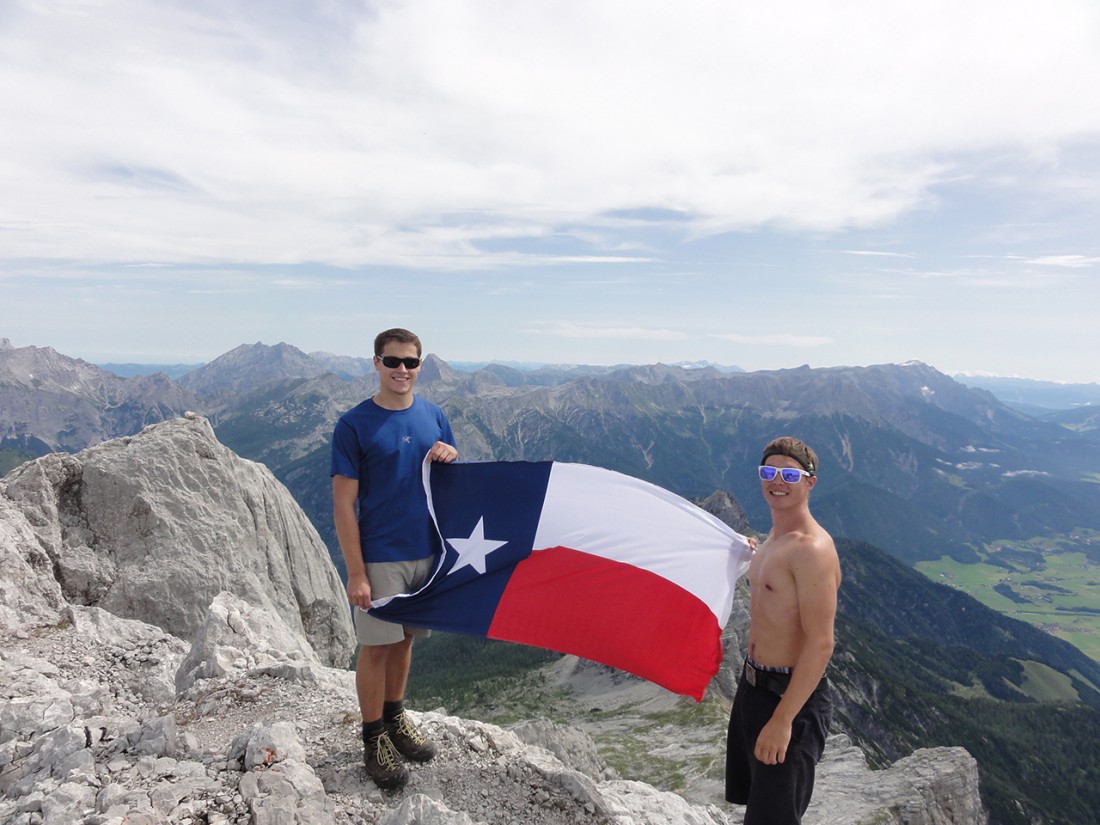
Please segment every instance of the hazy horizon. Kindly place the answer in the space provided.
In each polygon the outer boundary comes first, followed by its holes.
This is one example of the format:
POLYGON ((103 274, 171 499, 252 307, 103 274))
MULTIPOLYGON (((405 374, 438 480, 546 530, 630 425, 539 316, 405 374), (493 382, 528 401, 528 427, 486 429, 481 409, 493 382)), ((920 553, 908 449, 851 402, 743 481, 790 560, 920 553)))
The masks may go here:
MULTIPOLYGON (((725 364, 703 360, 696 361, 622 362, 615 364, 593 364, 573 362, 521 361, 498 358, 470 360, 464 359, 450 359, 439 353, 431 353, 426 351, 424 355, 435 355, 452 367, 459 369, 468 369, 494 364, 522 369, 536 369, 540 367, 582 367, 643 366, 659 363, 686 368, 713 367, 722 371, 741 372, 769 371, 769 369, 749 370, 735 364, 725 364)), ((227 353, 222 353, 214 359, 190 362, 178 360, 154 361, 94 361, 86 358, 82 359, 101 368, 116 367, 129 367, 152 372, 154 368, 199 368, 227 353)), ((1064 385, 1100 386, 1100 381, 1087 382, 1057 381, 1018 375, 1008 375, 978 372, 947 372, 932 364, 927 365, 947 375, 978 378, 1016 380, 1064 385)), ((812 369, 857 368, 891 363, 901 365, 907 362, 877 362, 873 364, 842 364, 816 367, 812 369)), ((308 355, 323 353, 339 357, 370 358, 370 354, 333 353, 325 351, 308 352, 295 347, 308 355)), ((809 365, 799 364, 773 368, 777 370, 794 369, 809 365)), ((269 345, 263 342, 254 342, 262 346, 275 346, 280 343, 295 346, 287 341, 269 345)), ((70 357, 80 357, 62 352, 61 354, 70 357)), ((133 374, 149 374, 147 371, 133 374)))

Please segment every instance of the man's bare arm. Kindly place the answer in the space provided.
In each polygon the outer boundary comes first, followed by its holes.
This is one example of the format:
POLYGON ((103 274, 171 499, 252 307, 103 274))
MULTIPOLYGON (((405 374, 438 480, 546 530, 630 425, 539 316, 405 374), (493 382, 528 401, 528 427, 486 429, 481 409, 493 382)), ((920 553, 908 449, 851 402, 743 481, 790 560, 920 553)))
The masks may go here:
POLYGON ((344 559, 348 575, 347 588, 349 604, 367 609, 371 602, 371 591, 365 568, 360 541, 360 534, 356 510, 359 482, 355 479, 339 475, 333 475, 333 484, 334 520, 338 540, 344 559))

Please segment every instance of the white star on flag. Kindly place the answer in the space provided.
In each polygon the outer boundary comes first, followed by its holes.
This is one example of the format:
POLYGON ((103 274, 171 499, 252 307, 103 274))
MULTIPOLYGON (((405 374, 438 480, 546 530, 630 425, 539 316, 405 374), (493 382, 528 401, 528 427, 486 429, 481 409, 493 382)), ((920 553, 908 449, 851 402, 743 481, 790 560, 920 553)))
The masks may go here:
POLYGON ((449 538, 445 540, 458 552, 458 558, 451 570, 452 574, 465 566, 471 566, 479 573, 486 574, 486 559, 489 554, 509 542, 486 539, 484 535, 484 520, 482 516, 468 538, 449 538))

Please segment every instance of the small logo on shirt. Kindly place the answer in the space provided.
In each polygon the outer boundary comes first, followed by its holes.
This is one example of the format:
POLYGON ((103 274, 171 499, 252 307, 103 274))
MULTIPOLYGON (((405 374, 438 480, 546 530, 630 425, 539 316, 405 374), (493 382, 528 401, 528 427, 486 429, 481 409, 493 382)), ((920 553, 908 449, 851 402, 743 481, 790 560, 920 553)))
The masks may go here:
POLYGON ((401 438, 403 444, 411 444, 412 442, 412 437, 408 435, 406 435, 401 438))

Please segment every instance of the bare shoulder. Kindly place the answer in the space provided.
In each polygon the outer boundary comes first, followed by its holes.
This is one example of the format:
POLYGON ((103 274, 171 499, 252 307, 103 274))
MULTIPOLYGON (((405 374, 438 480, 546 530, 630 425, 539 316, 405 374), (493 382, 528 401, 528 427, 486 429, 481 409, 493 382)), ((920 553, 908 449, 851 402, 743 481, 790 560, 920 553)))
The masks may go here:
POLYGON ((770 538, 767 543, 781 547, 786 550, 804 554, 837 556, 835 546, 832 537, 822 528, 814 523, 813 527, 792 530, 770 538))
POLYGON ((840 582, 840 568, 838 556, 834 541, 824 529, 818 528, 790 534, 788 549, 791 566, 797 578, 800 574, 825 577, 834 576, 838 587, 840 582))

